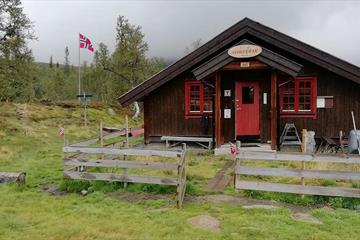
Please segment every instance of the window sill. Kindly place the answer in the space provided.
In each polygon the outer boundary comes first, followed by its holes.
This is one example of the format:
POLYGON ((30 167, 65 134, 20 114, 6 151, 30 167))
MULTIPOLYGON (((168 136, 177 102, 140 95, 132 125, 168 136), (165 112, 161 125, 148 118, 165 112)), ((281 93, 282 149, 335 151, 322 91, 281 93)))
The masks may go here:
POLYGON ((213 117, 212 115, 214 114, 211 112, 207 112, 205 113, 193 114, 185 115, 185 119, 194 119, 201 118, 205 115, 208 115, 210 119, 211 118, 213 117))
POLYGON ((282 112, 284 113, 280 113, 280 118, 310 118, 315 119, 317 118, 316 113, 307 113, 301 112, 297 113, 289 112, 282 112))

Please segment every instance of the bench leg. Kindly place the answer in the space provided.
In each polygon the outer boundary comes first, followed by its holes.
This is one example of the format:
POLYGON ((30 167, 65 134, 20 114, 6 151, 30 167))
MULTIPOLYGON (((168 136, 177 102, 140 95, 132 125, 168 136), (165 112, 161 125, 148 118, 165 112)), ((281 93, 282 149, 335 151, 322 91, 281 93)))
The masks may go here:
POLYGON ((166 140, 166 148, 169 148, 169 142, 170 141, 166 140))

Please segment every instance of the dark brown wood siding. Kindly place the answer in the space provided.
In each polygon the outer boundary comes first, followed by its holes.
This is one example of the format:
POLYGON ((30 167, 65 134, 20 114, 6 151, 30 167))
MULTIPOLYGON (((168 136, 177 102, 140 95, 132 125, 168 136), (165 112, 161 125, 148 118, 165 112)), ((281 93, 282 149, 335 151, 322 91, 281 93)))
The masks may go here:
MULTIPOLYGON (((280 118, 280 132, 286 122, 294 122, 299 132, 304 128, 315 131, 317 136, 337 137, 340 130, 346 131, 347 135, 352 128, 352 124, 350 112, 353 110, 358 124, 360 127, 360 86, 354 82, 312 65, 307 65, 302 73, 305 75, 316 75, 318 80, 317 87, 317 96, 334 96, 334 106, 330 109, 317 109, 317 119, 305 118, 280 118)), ((190 119, 185 119, 184 108, 185 82, 186 76, 180 76, 159 88, 144 99, 145 137, 146 142, 164 135, 183 136, 212 136, 212 120, 210 120, 208 129, 205 132, 203 123, 200 118, 190 119)), ((270 95, 271 91, 270 86, 270 70, 251 70, 247 71, 223 71, 221 74, 221 94, 223 95, 225 89, 231 89, 231 98, 221 97, 222 114, 225 106, 230 107, 232 115, 231 119, 222 119, 221 126, 225 142, 234 140, 235 117, 234 106, 234 91, 235 81, 239 80, 244 81, 258 81, 260 88, 260 117, 261 141, 264 142, 270 140, 270 95), (267 105, 263 104, 263 93, 267 92, 267 105)))
POLYGON ((318 68, 315 72, 318 79, 317 86, 317 96, 333 96, 334 105, 333 108, 317 108, 317 115, 316 119, 306 118, 281 118, 281 130, 282 130, 286 122, 294 122, 299 132, 304 129, 315 131, 316 136, 339 137, 339 130, 345 131, 347 135, 352 128, 353 130, 351 115, 351 111, 354 111, 359 126, 360 114, 360 85, 344 78, 318 68))
POLYGON ((207 124, 200 118, 195 118, 185 119, 185 84, 186 76, 182 76, 167 83, 149 95, 145 97, 144 104, 144 117, 145 139, 146 143, 152 140, 157 140, 161 136, 169 135, 174 136, 212 136, 212 118, 209 119, 207 124))

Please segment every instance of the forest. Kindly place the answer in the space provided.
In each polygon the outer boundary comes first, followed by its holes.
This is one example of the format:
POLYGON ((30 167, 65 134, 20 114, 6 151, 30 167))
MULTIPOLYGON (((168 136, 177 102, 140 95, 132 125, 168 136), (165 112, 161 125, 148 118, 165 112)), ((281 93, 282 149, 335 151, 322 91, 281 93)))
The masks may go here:
MULTIPOLYGON (((56 101, 74 100, 78 91, 78 67, 71 64, 69 60, 69 48, 64 45, 64 62, 54 62, 51 55, 48 63, 36 63, 32 51, 28 46, 29 41, 36 41, 36 32, 34 32, 34 23, 24 13, 20 0, 0 1, 0 101, 13 102, 56 101)), ((161 58, 154 57, 150 58, 146 55, 149 47, 145 40, 140 26, 134 25, 123 16, 119 15, 116 20, 116 30, 115 28, 116 44, 114 52, 110 52, 108 47, 103 43, 96 44, 92 63, 83 62, 80 67, 82 86, 82 91, 93 94, 93 99, 107 103, 115 102, 117 97, 165 67, 165 61, 161 58)))

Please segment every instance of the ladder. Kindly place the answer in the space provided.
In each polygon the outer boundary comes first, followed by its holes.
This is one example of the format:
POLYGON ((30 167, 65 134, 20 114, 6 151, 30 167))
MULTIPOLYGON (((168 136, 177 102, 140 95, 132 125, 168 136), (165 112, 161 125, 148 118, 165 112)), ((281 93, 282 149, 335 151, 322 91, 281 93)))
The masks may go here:
POLYGON ((301 146, 301 141, 294 123, 287 123, 285 124, 280 140, 281 138, 281 147, 284 146, 301 146))

